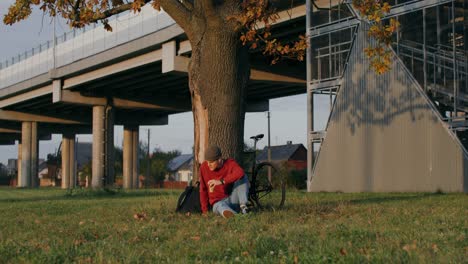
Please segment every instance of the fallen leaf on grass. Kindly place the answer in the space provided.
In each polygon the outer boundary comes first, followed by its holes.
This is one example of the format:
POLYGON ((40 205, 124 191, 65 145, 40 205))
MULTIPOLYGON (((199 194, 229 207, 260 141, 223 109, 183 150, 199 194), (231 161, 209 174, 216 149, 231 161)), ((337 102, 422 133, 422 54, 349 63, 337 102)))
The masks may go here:
POLYGON ((76 239, 78 240, 74 240, 74 245, 77 246, 84 244, 84 243, 88 241, 85 240, 83 239, 76 239))
POLYGON ((341 248, 340 250, 340 254, 343 256, 346 256, 347 254, 347 252, 345 248, 341 248))
POLYGON ((40 249, 46 252, 49 252, 50 250, 50 246, 46 243, 34 243, 34 247, 37 249, 40 249))
POLYGON ((83 221, 80 221, 79 224, 80 226, 85 224, 87 222, 83 221))
POLYGON ((304 224, 306 220, 305 217, 300 217, 298 218, 297 218, 296 222, 299 223, 303 224, 303 222, 304 224))
POLYGON ((131 240, 130 238, 130 242, 134 243, 140 241, 140 238, 137 236, 133 237, 131 240))
POLYGON ((404 245, 402 249, 407 252, 409 253, 410 251, 410 245, 406 244, 407 245, 404 245))
POLYGON ((80 263, 93 263, 93 259, 89 257, 86 258, 82 257, 78 257, 74 259, 75 261, 73 262, 80 263))
POLYGON ((369 260, 370 260, 370 255, 367 249, 365 248, 360 248, 359 247, 358 252, 363 255, 369 260))
POLYGON ((437 252, 438 251, 438 247, 437 244, 432 244, 432 246, 431 247, 434 252, 437 252))
POLYGON ((243 257, 244 256, 248 256, 249 254, 249 252, 247 251, 245 251, 241 253, 243 257))
POLYGON ((34 222, 37 224, 38 224, 42 223, 40 221, 36 219, 34 222))
POLYGON ((412 250, 415 250, 417 247, 416 243, 418 243, 415 240, 411 243, 413 244, 407 244, 403 246, 403 250, 407 251, 408 253, 412 250))
POLYGON ((49 252, 50 250, 50 246, 46 244, 47 245, 44 245, 42 249, 46 252, 49 252))
POLYGON ((199 241, 200 240, 200 236, 194 236, 190 238, 195 241, 199 241))
POLYGON ((147 215, 145 212, 141 212, 143 213, 135 213, 133 216, 134 219, 138 220, 142 220, 146 219, 147 215))

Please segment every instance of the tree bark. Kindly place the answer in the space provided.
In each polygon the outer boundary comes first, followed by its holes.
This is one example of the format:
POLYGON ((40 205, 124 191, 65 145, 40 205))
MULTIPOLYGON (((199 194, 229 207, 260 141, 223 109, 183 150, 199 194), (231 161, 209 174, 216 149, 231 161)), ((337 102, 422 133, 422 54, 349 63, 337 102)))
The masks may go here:
POLYGON ((201 33, 197 35, 197 40, 191 40, 192 48, 192 57, 189 66, 189 85, 191 94, 194 123, 194 183, 198 180, 199 165, 204 161, 205 149, 210 145, 216 145, 220 147, 224 158, 230 157, 239 159, 243 149, 244 115, 246 87, 250 76, 250 69, 247 49, 239 42, 239 33, 225 25, 214 25, 207 23, 201 33))

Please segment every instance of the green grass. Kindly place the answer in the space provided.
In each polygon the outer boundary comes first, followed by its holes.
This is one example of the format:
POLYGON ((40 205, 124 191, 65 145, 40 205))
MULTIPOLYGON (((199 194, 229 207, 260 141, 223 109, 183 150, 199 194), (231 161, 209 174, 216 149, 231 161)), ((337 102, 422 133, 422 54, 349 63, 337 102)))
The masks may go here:
POLYGON ((359 263, 363 262, 382 263, 416 262, 468 263, 468 197, 464 194, 395 193, 389 194, 356 194, 288 192, 285 210, 257 212, 227 220, 211 214, 207 219, 197 215, 187 216, 173 213, 179 191, 143 190, 128 192, 118 191, 114 193, 77 190, 71 192, 55 189, 28 190, 0 188, 0 263, 136 263, 140 262, 161 263, 206 263, 219 262, 276 263, 359 263), (147 213, 143 220, 134 219, 135 213, 147 213))

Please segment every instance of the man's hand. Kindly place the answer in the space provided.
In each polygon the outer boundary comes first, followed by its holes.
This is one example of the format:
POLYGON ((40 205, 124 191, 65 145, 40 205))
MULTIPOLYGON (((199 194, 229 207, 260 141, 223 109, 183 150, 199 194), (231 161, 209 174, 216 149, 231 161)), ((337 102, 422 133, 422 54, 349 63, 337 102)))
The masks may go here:
POLYGON ((208 183, 209 188, 213 188, 218 185, 220 185, 223 183, 219 180, 213 179, 211 180, 209 180, 208 183))

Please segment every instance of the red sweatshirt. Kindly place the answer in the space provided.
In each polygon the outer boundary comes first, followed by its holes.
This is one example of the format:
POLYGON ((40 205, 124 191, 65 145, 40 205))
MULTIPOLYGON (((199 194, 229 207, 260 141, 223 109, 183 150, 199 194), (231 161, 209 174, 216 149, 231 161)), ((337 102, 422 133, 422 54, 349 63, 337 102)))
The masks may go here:
POLYGON ((210 205, 211 205, 229 196, 228 190, 229 191, 232 184, 241 178, 245 175, 244 171, 238 164, 235 160, 231 159, 226 159, 222 167, 213 171, 210 170, 206 161, 204 161, 200 167, 200 200, 202 212, 205 213, 208 211, 208 201, 210 205), (220 180, 224 178, 224 185, 219 185, 215 186, 214 191, 209 193, 208 181, 212 179, 220 180))

